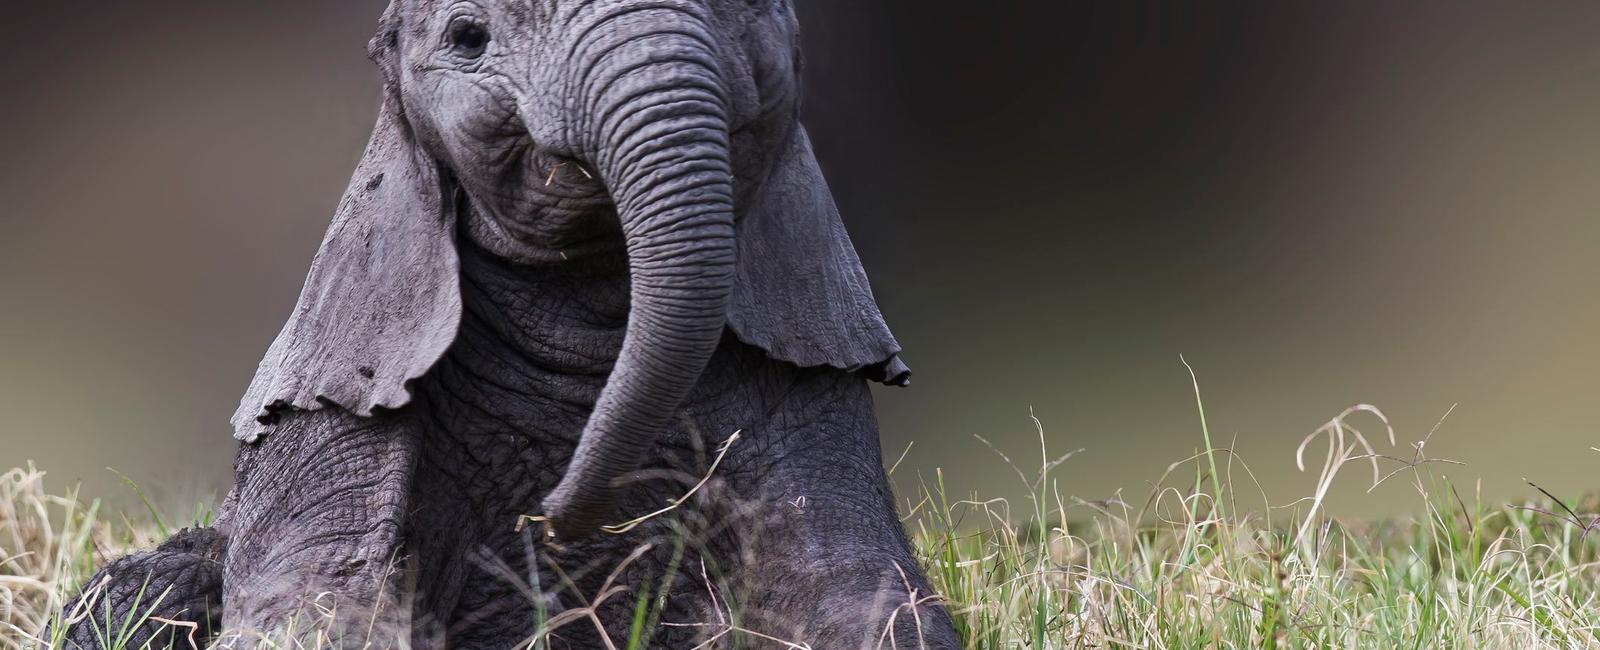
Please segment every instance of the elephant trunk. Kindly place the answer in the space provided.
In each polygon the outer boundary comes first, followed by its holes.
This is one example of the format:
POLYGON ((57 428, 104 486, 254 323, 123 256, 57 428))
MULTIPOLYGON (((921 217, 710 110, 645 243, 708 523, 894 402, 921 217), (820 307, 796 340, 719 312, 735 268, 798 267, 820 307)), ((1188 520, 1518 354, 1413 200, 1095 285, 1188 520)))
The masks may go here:
POLYGON ((606 34, 599 43, 579 44, 578 52, 595 52, 581 81, 584 147, 616 204, 626 242, 630 276, 630 310, 623 347, 561 482, 543 501, 554 531, 565 539, 592 535, 611 510, 619 480, 636 469, 679 404, 696 383, 719 342, 726 320, 734 273, 735 252, 727 96, 707 28, 690 14, 664 10, 668 15, 648 34, 629 33, 626 28, 593 31, 606 34))

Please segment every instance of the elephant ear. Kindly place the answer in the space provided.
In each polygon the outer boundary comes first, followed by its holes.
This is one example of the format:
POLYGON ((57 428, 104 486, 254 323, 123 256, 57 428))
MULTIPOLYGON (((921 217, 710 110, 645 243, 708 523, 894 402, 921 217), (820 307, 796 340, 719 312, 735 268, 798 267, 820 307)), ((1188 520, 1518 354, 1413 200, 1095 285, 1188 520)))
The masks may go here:
POLYGON ((730 326, 742 341, 762 348, 772 357, 805 367, 829 366, 860 373, 873 380, 893 385, 907 385, 911 371, 898 358, 901 349, 885 322, 814 155, 805 129, 796 124, 764 181, 760 182, 736 226, 738 251, 737 279, 729 316, 730 326))
MULTIPOLYGON (((409 382, 429 371, 453 341, 460 321, 459 261, 454 242, 454 195, 432 159, 419 149, 391 83, 374 132, 311 267, 294 312, 266 354, 233 419, 236 438, 249 443, 268 433, 285 410, 311 411, 333 404, 363 417, 378 409, 397 409, 410 401, 409 382)), ((374 50, 386 46, 381 32, 374 50)))

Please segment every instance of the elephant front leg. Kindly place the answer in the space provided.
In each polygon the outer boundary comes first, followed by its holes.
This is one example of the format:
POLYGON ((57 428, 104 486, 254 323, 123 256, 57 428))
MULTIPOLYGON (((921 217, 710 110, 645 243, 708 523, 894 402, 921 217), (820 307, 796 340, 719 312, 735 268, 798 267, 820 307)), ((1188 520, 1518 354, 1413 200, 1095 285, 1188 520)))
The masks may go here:
POLYGON ((236 465, 236 500, 230 523, 232 542, 226 564, 224 613, 233 646, 252 647, 256 636, 333 634, 336 647, 395 647, 404 643, 407 612, 401 611, 397 563, 417 444, 412 420, 394 413, 361 419, 338 408, 290 414, 263 439, 243 447, 236 465))
POLYGON ((804 641, 814 648, 952 650, 962 647, 942 602, 923 574, 897 516, 882 459, 870 395, 863 381, 831 371, 802 372, 774 417, 763 427, 752 427, 749 447, 765 455, 745 462, 764 469, 749 506, 757 516, 759 530, 744 561, 750 616, 789 640, 804 641))

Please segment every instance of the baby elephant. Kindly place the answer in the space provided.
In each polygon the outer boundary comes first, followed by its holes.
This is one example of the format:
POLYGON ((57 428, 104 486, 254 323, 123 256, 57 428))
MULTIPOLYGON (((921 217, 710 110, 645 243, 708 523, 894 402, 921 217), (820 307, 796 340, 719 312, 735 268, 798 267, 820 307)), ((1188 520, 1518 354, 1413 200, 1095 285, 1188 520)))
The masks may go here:
POLYGON ((65 631, 71 643, 98 648, 130 613, 196 625, 145 623, 125 636, 186 647, 190 628, 232 647, 253 647, 255 636, 332 619, 333 646, 511 649, 536 638, 548 648, 622 647, 633 637, 652 647, 684 648, 717 638, 727 647, 906 648, 958 648, 950 620, 919 569, 894 510, 882 462, 868 381, 904 386, 908 377, 798 120, 798 26, 789 0, 393 0, 369 49, 387 87, 377 125, 286 325, 269 348, 235 418, 236 482, 215 524, 109 566, 89 584, 93 615, 65 631))

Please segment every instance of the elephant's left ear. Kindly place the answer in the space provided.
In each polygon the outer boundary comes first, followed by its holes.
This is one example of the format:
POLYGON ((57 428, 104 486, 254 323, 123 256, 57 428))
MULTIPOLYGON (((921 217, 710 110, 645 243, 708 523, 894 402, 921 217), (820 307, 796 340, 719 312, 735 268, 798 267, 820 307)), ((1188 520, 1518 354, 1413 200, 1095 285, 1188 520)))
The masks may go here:
POLYGON ((890 385, 906 385, 911 373, 898 357, 901 350, 880 312, 859 259, 851 243, 803 128, 797 124, 765 178, 758 181, 748 205, 736 222, 738 253, 737 278, 728 323, 741 340, 766 350, 772 357, 805 367, 830 366, 855 372, 890 385))
POLYGON ((236 438, 250 443, 268 432, 286 410, 316 410, 332 404, 361 416, 371 416, 376 409, 397 409, 410 401, 409 383, 429 370, 454 340, 460 318, 459 261, 454 242, 454 192, 433 161, 417 145, 394 92, 389 92, 368 146, 314 260, 293 314, 269 349, 233 420, 236 438))

